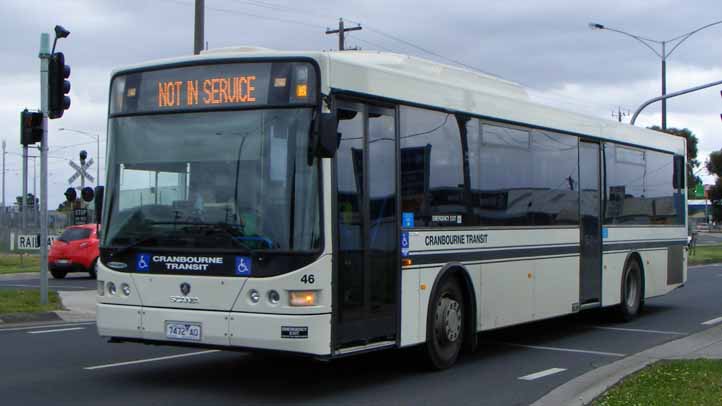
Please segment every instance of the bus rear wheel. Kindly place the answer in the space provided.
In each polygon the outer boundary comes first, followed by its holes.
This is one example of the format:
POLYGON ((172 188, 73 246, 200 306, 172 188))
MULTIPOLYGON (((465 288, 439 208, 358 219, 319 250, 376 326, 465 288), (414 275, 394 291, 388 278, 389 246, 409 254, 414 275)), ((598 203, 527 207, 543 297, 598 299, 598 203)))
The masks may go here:
POLYGON ((619 306, 619 314, 623 321, 630 321, 637 317, 641 309, 642 303, 642 284, 641 269, 639 264, 635 259, 628 262, 623 273, 621 289, 621 302, 619 306))
POLYGON ((464 305, 462 292, 457 281, 453 277, 444 279, 430 303, 427 325, 426 353, 430 365, 433 369, 442 370, 450 367, 455 363, 462 347, 464 328, 464 305))

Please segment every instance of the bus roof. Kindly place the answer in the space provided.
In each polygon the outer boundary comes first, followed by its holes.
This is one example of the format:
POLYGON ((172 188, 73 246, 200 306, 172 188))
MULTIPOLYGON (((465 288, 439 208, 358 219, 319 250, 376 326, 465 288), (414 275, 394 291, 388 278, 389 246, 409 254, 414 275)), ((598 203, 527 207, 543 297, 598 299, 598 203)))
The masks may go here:
POLYGON ((316 60, 322 71, 322 92, 327 95, 331 89, 355 94, 374 96, 455 112, 462 112, 490 119, 610 140, 672 152, 680 155, 685 154, 686 144, 684 138, 592 116, 570 112, 531 101, 525 89, 519 84, 490 75, 406 55, 373 51, 278 51, 255 47, 234 47, 206 51, 201 54, 155 61, 115 70, 114 74, 129 70, 164 66, 193 61, 215 61, 228 59, 306 57, 316 60))

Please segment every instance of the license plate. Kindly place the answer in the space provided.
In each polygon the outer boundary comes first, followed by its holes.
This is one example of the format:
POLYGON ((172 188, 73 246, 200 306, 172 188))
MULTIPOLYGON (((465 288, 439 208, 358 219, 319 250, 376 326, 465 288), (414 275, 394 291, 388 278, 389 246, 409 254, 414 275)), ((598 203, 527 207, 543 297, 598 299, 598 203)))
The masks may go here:
POLYGON ((66 264, 70 263, 70 260, 66 259, 59 259, 61 260, 57 260, 56 263, 61 264, 66 264))
POLYGON ((170 339, 174 339, 196 341, 201 341, 201 323, 177 322, 166 322, 165 327, 166 333, 166 337, 170 339))

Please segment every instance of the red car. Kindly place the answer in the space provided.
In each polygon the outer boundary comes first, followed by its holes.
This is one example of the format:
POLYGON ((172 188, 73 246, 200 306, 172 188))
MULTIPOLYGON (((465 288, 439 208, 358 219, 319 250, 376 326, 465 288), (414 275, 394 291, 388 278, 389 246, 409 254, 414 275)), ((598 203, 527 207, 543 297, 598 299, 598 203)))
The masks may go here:
POLYGON ((48 268, 53 277, 57 279, 62 279, 70 272, 88 272, 94 279, 96 275, 95 265, 99 255, 99 243, 96 224, 86 224, 68 227, 63 231, 62 235, 55 239, 50 248, 48 256, 48 268))

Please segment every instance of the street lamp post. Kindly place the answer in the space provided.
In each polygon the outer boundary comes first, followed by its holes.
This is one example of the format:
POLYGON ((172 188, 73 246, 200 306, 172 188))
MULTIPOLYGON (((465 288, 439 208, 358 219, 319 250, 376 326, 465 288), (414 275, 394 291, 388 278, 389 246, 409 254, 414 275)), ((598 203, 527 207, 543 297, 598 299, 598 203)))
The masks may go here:
MULTIPOLYGON (((661 86, 662 96, 666 96, 666 61, 679 46, 691 36, 700 31, 718 24, 722 24, 721 20, 703 26, 691 31, 668 40, 657 40, 644 37, 633 34, 597 23, 589 23, 589 28, 593 30, 605 30, 615 32, 633 38, 648 48, 661 59, 661 70, 662 82, 661 86), (672 47, 667 52, 667 45, 672 47), (659 51, 657 47, 662 48, 659 51)), ((661 122, 663 130, 667 128, 666 99, 662 99, 662 118, 661 122)))
POLYGON ((69 128, 60 128, 59 131, 69 131, 74 132, 88 136, 95 139, 97 143, 97 153, 96 158, 98 161, 96 165, 96 185, 100 185, 100 134, 91 133, 86 131, 73 129, 69 128))

